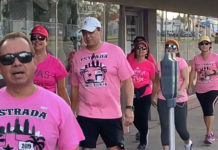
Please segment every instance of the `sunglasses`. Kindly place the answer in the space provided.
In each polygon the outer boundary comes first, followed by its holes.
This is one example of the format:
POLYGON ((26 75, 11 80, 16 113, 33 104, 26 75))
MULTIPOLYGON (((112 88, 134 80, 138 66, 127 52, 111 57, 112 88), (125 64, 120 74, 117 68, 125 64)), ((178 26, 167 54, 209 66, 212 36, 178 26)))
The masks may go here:
POLYGON ((41 36, 31 36, 31 41, 36 41, 36 40, 40 41, 44 41, 46 38, 47 37, 43 36, 39 35, 41 36))
POLYGON ((142 46, 137 46, 136 49, 139 50, 147 50, 147 48, 142 46))
POLYGON ((19 58, 17 59, 22 63, 28 63, 32 61, 32 57, 34 57, 34 54, 31 52, 29 52, 23 51, 18 53, 12 54, 10 53, 3 55, 0 56, 0 63, 2 63, 4 65, 12 65, 14 63, 15 59, 15 58, 19 58))
POLYGON ((199 44, 200 46, 205 45, 209 45, 211 43, 209 42, 200 42, 199 44))
POLYGON ((170 49, 177 50, 177 45, 173 44, 166 44, 165 47, 165 49, 170 49))

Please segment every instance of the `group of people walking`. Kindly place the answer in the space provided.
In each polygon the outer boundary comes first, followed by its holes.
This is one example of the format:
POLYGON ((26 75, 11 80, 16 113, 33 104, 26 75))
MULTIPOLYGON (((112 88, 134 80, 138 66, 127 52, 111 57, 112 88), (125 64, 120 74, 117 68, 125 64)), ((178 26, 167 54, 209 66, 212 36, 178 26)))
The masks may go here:
MULTIPOLYGON (((145 150, 147 145, 148 127, 148 115, 150 108, 151 104, 157 108, 160 120, 161 130, 161 141, 163 146, 163 150, 169 150, 169 109, 167 105, 166 100, 162 94, 160 87, 161 69, 160 62, 156 63, 148 59, 150 54, 150 50, 148 44, 145 40, 143 40, 136 43, 133 51, 132 52, 134 57, 131 59, 130 55, 127 58, 131 66, 134 71, 134 75, 132 77, 134 85, 135 90, 134 91, 135 95, 134 102, 135 109, 134 113, 135 115, 134 120, 134 124, 139 132, 140 138, 140 143, 137 149, 140 150, 145 150), (158 102, 156 103, 155 97, 156 93, 158 96, 158 102)), ((188 65, 184 59, 180 58, 179 47, 179 43, 175 40, 168 40, 165 44, 165 53, 174 53, 178 62, 179 68, 179 79, 178 96, 176 100, 175 117, 175 123, 176 129, 181 137, 184 141, 186 150, 192 150, 192 141, 190 140, 189 133, 187 129, 187 102, 188 98, 186 90, 188 86, 189 78, 188 65)), ((149 57, 152 58, 152 56, 149 57)))
MULTIPOLYGON (((174 53, 178 62, 178 69, 179 67, 178 76, 178 87, 175 110, 175 127, 179 135, 184 142, 186 150, 192 150, 192 143, 189 132, 187 128, 187 108, 188 94, 192 93, 193 82, 195 78, 197 78, 196 85, 195 85, 197 97, 201 105, 203 112, 203 116, 206 127, 206 134, 204 140, 205 144, 211 144, 215 141, 214 130, 214 114, 213 114, 215 105, 218 99, 218 72, 218 54, 211 51, 212 47, 212 42, 208 36, 202 36, 199 41, 198 46, 201 54, 196 55, 192 61, 191 68, 191 72, 189 73, 188 65, 184 59, 180 57, 179 45, 178 41, 174 39, 168 40, 165 43, 165 53, 174 53)), ((146 63, 149 61, 148 56, 150 51, 148 45, 145 41, 141 41, 137 43, 133 52, 135 57, 134 61, 129 58, 129 61, 134 71, 133 80, 135 91, 135 96, 134 100, 135 112, 134 110, 135 117, 134 124, 139 132, 140 138, 140 144, 138 147, 139 150, 144 150, 147 144, 148 128, 148 112, 150 108, 151 103, 157 110, 159 115, 161 130, 161 139, 163 150, 169 150, 169 109, 165 98, 163 95, 160 87, 161 71, 160 62, 157 63, 156 66, 151 68, 152 63, 146 63), (139 60, 140 56, 144 56, 144 60, 140 59, 139 60), (140 93, 140 98, 138 98, 138 93, 140 93), (139 124, 138 118, 141 117, 139 124), (157 94, 157 103, 155 98, 157 94), (149 74, 146 77, 146 73, 149 74), (146 87, 150 86, 150 89, 146 87), (154 71, 156 75, 154 76, 154 71), (153 87, 151 92, 151 87, 153 87), (137 90, 141 90, 140 92, 137 90)))
MULTIPOLYGON (((95 17, 87 17, 84 21, 81 30, 85 46, 70 56, 69 64, 66 70, 61 61, 50 54, 47 48, 49 35, 48 31, 44 26, 38 25, 33 28, 30 34, 30 41, 24 34, 17 32, 7 34, 0 42, 0 72, 3 76, 7 86, 0 90, 0 134, 0 149, 10 148, 19 149, 21 145, 42 150, 55 150, 56 146, 63 150, 77 149, 88 150, 95 150, 97 141, 99 135, 101 136, 108 150, 118 150, 125 149, 123 128, 123 124, 128 126, 133 123, 139 132, 140 143, 136 150, 145 150, 148 144, 148 124, 149 112, 152 104, 157 110, 160 118, 161 134, 161 139, 163 150, 169 150, 169 109, 160 87, 161 71, 160 62, 156 62, 152 55, 148 43, 143 36, 136 37, 133 44, 133 48, 130 54, 126 57, 122 49, 116 45, 101 41, 102 29, 101 23, 95 17), (70 79, 71 91, 69 97, 66 89, 65 80, 68 75, 70 79), (123 89, 125 102, 124 111, 121 110, 121 89, 123 89), (38 145, 30 140, 36 139, 39 141, 38 145), (8 137, 19 135, 19 139, 8 137)), ((185 150, 192 150, 192 143, 189 132, 187 128, 187 109, 188 93, 191 93, 193 81, 197 77, 196 88, 196 94, 202 108, 204 121, 207 129, 205 139, 205 143, 212 144, 215 139, 213 128, 214 124, 214 116, 213 112, 215 104, 218 99, 218 54, 211 52, 212 44, 210 38, 204 35, 199 41, 198 46, 201 53, 195 56, 191 65, 191 71, 189 71, 188 65, 184 59, 180 57, 180 47, 178 41, 174 39, 167 40, 163 49, 166 53, 174 53, 178 62, 178 89, 175 110, 175 127, 181 138, 185 144, 185 150)))

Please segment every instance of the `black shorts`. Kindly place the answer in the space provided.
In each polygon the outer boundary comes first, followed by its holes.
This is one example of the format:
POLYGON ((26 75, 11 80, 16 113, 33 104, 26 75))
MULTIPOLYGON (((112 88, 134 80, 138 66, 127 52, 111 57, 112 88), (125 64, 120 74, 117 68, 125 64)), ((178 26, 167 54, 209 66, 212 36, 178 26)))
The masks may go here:
POLYGON ((202 108, 204 116, 213 116, 214 108, 216 103, 218 99, 218 91, 216 90, 212 90, 214 91, 209 91, 205 93, 196 93, 198 99, 202 108))
POLYGON ((123 133, 122 118, 114 119, 103 119, 87 118, 82 116, 78 116, 77 119, 80 125, 85 136, 85 140, 80 142, 80 147, 87 148, 96 148, 96 143, 99 135, 101 135, 101 136, 107 147, 119 146, 122 150, 124 147, 124 138, 123 133))

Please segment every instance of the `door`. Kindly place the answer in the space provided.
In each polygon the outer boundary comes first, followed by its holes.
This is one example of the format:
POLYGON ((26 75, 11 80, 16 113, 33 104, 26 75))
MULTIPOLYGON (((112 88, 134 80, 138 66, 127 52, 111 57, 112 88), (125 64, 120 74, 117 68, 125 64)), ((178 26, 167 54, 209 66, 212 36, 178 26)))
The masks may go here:
POLYGON ((132 7, 130 11, 130 9, 126 8, 125 15, 125 25, 126 23, 125 29, 126 27, 125 31, 126 35, 125 40, 125 49, 127 54, 130 53, 133 47, 132 43, 136 36, 143 36, 143 14, 141 9, 133 8, 132 7))

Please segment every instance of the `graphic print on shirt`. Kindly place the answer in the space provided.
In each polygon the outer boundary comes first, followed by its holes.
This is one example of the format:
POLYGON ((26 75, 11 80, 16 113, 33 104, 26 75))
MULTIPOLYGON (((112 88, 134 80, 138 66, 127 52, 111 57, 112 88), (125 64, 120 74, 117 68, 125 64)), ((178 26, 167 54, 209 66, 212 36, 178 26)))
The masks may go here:
POLYGON ((213 67, 214 69, 216 65, 215 62, 211 62, 209 63, 205 63, 201 64, 203 63, 196 64, 197 68, 198 68, 199 82, 203 83, 207 83, 212 82, 213 78, 212 80, 212 76, 208 76, 207 73, 209 70, 213 70, 213 67))
POLYGON ((146 71, 142 71, 139 67, 136 67, 134 70, 133 80, 134 82, 135 83, 144 81, 144 77, 146 73, 146 71))
POLYGON ((206 71, 210 70, 207 68, 209 67, 205 67, 201 69, 200 68, 199 74, 199 78, 201 81, 206 83, 211 82, 210 76, 206 75, 206 71))
POLYGON ((86 57, 81 59, 81 61, 85 61, 88 63, 80 69, 80 73, 84 80, 86 88, 87 87, 102 87, 107 86, 107 83, 105 81, 105 77, 107 72, 107 68, 101 61, 101 59, 107 59, 107 54, 103 53, 105 54, 101 54, 97 55, 93 54, 92 56, 86 57))
POLYGON ((51 82, 50 84, 52 76, 51 73, 49 71, 39 70, 41 69, 36 69, 34 76, 34 82, 35 84, 45 88, 48 89, 48 88, 51 84, 51 82))
POLYGON ((45 120, 47 115, 48 114, 44 112, 40 112, 36 110, 24 109, 0 109, 0 117, 5 116, 17 116, 15 120, 7 123, 5 126, 0 123, 0 150, 12 150, 18 147, 18 150, 42 150, 45 146, 45 138, 41 135, 40 131, 36 131, 36 129, 35 125, 30 126, 30 120, 25 118, 24 122, 21 122, 19 118, 21 116, 27 116, 39 118, 45 120))

